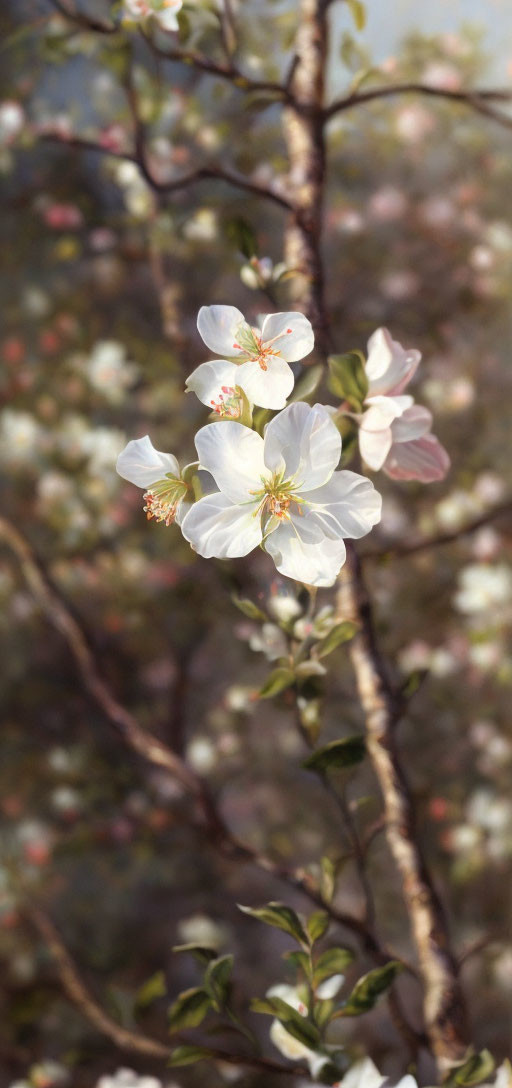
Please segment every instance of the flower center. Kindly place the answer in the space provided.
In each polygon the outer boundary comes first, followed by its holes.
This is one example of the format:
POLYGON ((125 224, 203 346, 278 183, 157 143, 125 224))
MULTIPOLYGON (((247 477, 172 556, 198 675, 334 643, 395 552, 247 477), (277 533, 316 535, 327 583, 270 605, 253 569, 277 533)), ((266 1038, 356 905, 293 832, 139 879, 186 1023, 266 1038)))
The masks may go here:
POLYGON ((274 348, 274 344, 285 336, 292 333, 292 329, 288 328, 283 332, 264 342, 261 336, 260 330, 253 328, 246 324, 239 326, 237 333, 237 340, 233 345, 234 349, 243 351, 247 356, 247 361, 257 361, 263 371, 268 371, 268 358, 274 356, 280 356, 280 350, 274 348))
POLYGON ((304 500, 294 493, 294 480, 284 480, 280 474, 276 474, 270 479, 262 480, 263 486, 261 490, 249 492, 259 500, 258 508, 254 511, 254 516, 263 515, 267 526, 273 517, 279 521, 290 520, 290 508, 294 503, 297 508, 296 513, 302 514, 301 508, 304 504, 304 500))
POLYGON ((218 401, 211 399, 210 404, 214 412, 224 419, 238 419, 242 415, 243 407, 243 399, 239 387, 233 387, 223 386, 218 396, 218 401))
POLYGON ((165 479, 155 482, 143 495, 146 504, 143 508, 148 520, 154 519, 158 522, 164 522, 167 527, 175 520, 180 503, 189 489, 188 485, 182 480, 168 474, 165 479))

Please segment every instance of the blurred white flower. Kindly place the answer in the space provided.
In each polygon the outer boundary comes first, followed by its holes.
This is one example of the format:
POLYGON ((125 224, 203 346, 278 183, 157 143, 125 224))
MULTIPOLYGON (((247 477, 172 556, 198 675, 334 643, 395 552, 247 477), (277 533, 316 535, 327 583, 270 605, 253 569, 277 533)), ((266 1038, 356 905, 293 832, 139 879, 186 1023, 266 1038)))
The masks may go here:
POLYGON ((228 937, 227 928, 203 913, 196 913, 180 921, 178 927, 179 939, 184 943, 197 945, 218 950, 225 944, 228 937))
POLYGON ((200 774, 206 774, 214 768, 218 761, 218 754, 215 745, 209 737, 205 736, 199 736, 192 739, 187 746, 186 753, 187 762, 200 774))
POLYGON ((162 1088, 162 1082, 154 1076, 139 1074, 128 1068, 120 1068, 115 1073, 103 1075, 97 1082, 96 1088, 162 1088))
POLYGON ((0 414, 0 454, 5 463, 23 465, 33 460, 38 452, 43 432, 35 418, 30 413, 6 408, 0 414))
POLYGON ((395 118, 395 129, 398 135, 404 142, 412 144, 420 144, 425 138, 433 129, 435 125, 435 121, 431 112, 419 104, 412 103, 399 109, 395 118))
POLYGON ((492 566, 484 564, 469 564, 459 573, 459 587, 454 599, 455 607, 460 611, 469 615, 488 612, 495 614, 496 610, 508 605, 512 599, 512 568, 504 564, 492 566))
POLYGON ((392 186, 385 186, 373 193, 368 202, 368 211, 371 218, 380 222, 393 222, 403 217, 407 210, 408 206, 408 199, 403 191, 392 186))
POLYGON ((126 348, 120 343, 113 340, 102 340, 95 343, 86 365, 88 379, 93 387, 112 403, 120 403, 128 389, 133 385, 137 378, 139 371, 137 365, 126 360, 126 348))
POLYGON ((0 145, 11 145, 23 128, 25 121, 25 114, 22 105, 14 100, 4 100, 0 105, 0 145))
POLYGON ((183 227, 183 235, 190 241, 210 243, 216 239, 218 235, 218 218, 216 212, 210 208, 199 208, 188 218, 183 227))
POLYGON ((431 61, 424 70, 422 76, 422 82, 432 87, 443 90, 452 91, 456 91, 460 89, 462 84, 461 74, 456 67, 447 63, 440 61, 431 61))
POLYGON ((152 18, 163 31, 174 32, 180 30, 177 16, 182 7, 183 0, 123 0, 124 19, 128 24, 131 20, 138 22, 152 18))

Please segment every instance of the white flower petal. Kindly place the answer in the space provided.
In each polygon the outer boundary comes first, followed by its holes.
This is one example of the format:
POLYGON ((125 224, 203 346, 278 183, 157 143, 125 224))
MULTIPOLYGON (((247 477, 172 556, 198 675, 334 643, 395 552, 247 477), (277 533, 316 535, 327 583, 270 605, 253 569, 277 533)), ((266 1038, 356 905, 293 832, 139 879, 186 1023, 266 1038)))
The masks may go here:
POLYGON ((218 492, 204 497, 192 505, 181 525, 183 535, 197 552, 205 558, 217 557, 223 559, 244 556, 258 546, 262 539, 261 520, 255 513, 255 506, 242 506, 234 504, 222 493, 218 492))
POLYGON ((118 457, 116 468, 119 475, 130 482, 142 488, 147 488, 153 483, 164 478, 167 473, 171 473, 178 478, 180 474, 178 462, 173 455, 155 450, 148 435, 142 438, 130 441, 118 457))
POLYGON ((278 1019, 272 1021, 269 1034, 271 1041, 284 1057, 290 1060, 295 1060, 306 1059, 309 1064, 310 1059, 314 1057, 314 1052, 288 1032, 278 1019))
POLYGON ((251 402, 264 408, 275 409, 283 409, 294 385, 294 375, 287 362, 276 356, 269 356, 266 361, 268 369, 263 371, 257 360, 246 362, 237 367, 238 372, 237 383, 244 391, 251 402))
POLYGON ((169 31, 179 31, 179 24, 177 18, 177 13, 181 7, 181 3, 174 3, 172 10, 166 10, 165 8, 157 12, 156 13, 156 20, 162 29, 169 31))
POLYGON ((316 996, 321 1000, 330 1000, 336 996, 340 989, 344 981, 345 976, 342 974, 336 974, 328 978, 317 987, 316 996))
POLYGON ((308 502, 312 504, 310 514, 322 526, 326 536, 335 539, 340 537, 358 539, 367 534, 380 520, 381 514, 382 498, 368 478, 348 470, 343 470, 335 473, 329 482, 308 495, 308 502))
POLYGON ((330 478, 339 461, 341 450, 341 437, 326 408, 318 404, 312 407, 302 402, 298 402, 287 407, 267 425, 264 436, 265 448, 265 464, 274 472, 284 468, 286 477, 295 480, 299 489, 305 492, 320 486, 330 478))
POLYGON ((364 1058, 354 1063, 340 1082, 340 1088, 381 1088, 387 1078, 382 1076, 370 1058, 364 1058))
POLYGON ((314 333, 310 321, 300 312, 284 312, 265 316, 262 327, 262 338, 264 345, 278 337, 275 342, 275 349, 286 361, 291 362, 300 360, 309 354, 314 348, 314 333))
POLYGON ((359 428, 359 448, 362 458, 371 469, 378 471, 383 466, 391 448, 392 442, 392 434, 391 427, 387 427, 382 430, 368 430, 362 426, 359 428))
POLYGON ((428 483, 442 480, 446 475, 450 467, 450 459, 446 451, 435 436, 428 434, 420 438, 409 442, 400 442, 393 445, 384 466, 384 470, 391 478, 401 480, 417 480, 423 483, 428 483))
POLYGON ((265 549, 274 560, 277 570, 284 575, 309 585, 322 586, 332 586, 346 558, 345 546, 342 540, 323 539, 314 543, 304 543, 297 535, 294 525, 289 522, 282 522, 265 541, 265 549))
POLYGON ((223 387, 233 387, 239 383, 238 376, 240 368, 234 363, 220 359, 206 362, 197 367, 186 380, 186 390, 194 392, 200 401, 211 408, 214 403, 218 403, 223 387))
POLYGON ((432 425, 432 413, 425 407, 418 405, 413 405, 405 411, 401 417, 396 419, 392 424, 392 428, 393 443, 398 442, 407 442, 421 437, 429 431, 432 425))
POLYGON ((262 478, 269 477, 269 472, 265 465, 263 456, 264 446, 262 438, 255 432, 237 422, 222 421, 204 426, 196 435, 195 442, 201 467, 211 473, 221 491, 233 502, 250 503, 254 497, 250 493, 262 488, 262 478))
POLYGON ((197 328, 204 342, 212 351, 222 356, 235 357, 243 353, 234 347, 236 340, 236 333, 241 324, 246 324, 243 314, 235 307, 222 305, 202 306, 197 317, 197 328))
POLYGON ((401 393, 414 374, 421 359, 421 353, 415 349, 404 350, 399 342, 393 340, 388 330, 384 328, 379 328, 373 333, 368 342, 368 357, 365 368, 369 384, 369 390, 370 396, 382 393, 401 393))

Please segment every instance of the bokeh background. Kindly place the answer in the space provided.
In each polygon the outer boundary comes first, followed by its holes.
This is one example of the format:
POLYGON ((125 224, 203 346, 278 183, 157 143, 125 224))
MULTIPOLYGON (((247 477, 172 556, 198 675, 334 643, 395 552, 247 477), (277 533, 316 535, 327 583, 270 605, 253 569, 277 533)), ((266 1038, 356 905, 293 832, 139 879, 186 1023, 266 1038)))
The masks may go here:
MULTIPOLYGON (((226 301, 249 315, 288 307, 294 270, 282 270, 284 212, 217 181, 204 182, 169 196, 153 194, 135 164, 118 157, 132 146, 124 86, 131 71, 154 173, 165 180, 204 163, 217 162, 266 181, 287 175, 278 106, 153 55, 135 34, 103 35, 76 28, 44 1, 3 0, 0 103, 22 107, 16 124, 0 105, 0 165, 2 189, 0 438, 2 511, 30 541, 46 571, 86 630, 103 671, 121 701, 207 778, 231 827, 252 845, 316 873, 320 855, 343 860, 345 849, 332 800, 301 765, 307 751, 288 697, 259 703, 254 697, 279 651, 280 606, 300 620, 304 602, 295 598, 263 554, 228 565, 195 558, 176 529, 145 522, 141 492, 116 477, 115 459, 127 440, 149 432, 156 447, 193 460, 193 435, 207 413, 183 388, 188 372, 207 357, 194 325, 199 305, 226 301), (250 597, 270 612, 264 631, 231 604, 231 593, 250 597), (72 146, 76 134, 101 145, 103 153, 72 146)), ((361 547, 376 606, 379 635, 395 678, 422 680, 400 730, 400 745, 415 794, 422 843, 449 912, 455 950, 461 956, 476 1044, 503 1058, 511 1046, 512 656, 507 638, 512 610, 511 519, 506 510, 473 533, 405 556, 396 552, 413 542, 454 532, 506 503, 511 494, 512 132, 463 106, 412 96, 376 102, 331 122, 326 245, 327 295, 338 351, 361 347, 379 324, 424 353, 415 395, 430 407, 454 465, 445 483, 424 487, 374 478, 385 497, 382 526, 361 547)), ((115 1018, 165 1037, 168 999, 198 980, 193 962, 171 953, 172 944, 199 939, 235 952, 239 1008, 286 976, 287 938, 241 915, 236 905, 285 897, 301 910, 308 904, 263 874, 218 859, 191 824, 189 805, 173 781, 135 761, 81 689, 69 651, 36 606, 11 553, 0 547, 2 755, 0 766, 2 853, 0 868, 0 1083, 92 1085, 124 1060, 63 998, 51 960, 20 911, 13 874, 50 913, 93 991, 115 1018), (136 998, 145 981, 163 969, 169 994, 143 1009, 136 998)), ((367 80, 423 81, 450 88, 512 85, 512 15, 506 3, 369 4, 367 30, 356 33, 344 4, 335 8, 330 85, 339 92, 368 69, 367 80)), ((296 21, 295 4, 256 2, 238 6, 241 63, 255 77, 281 74, 296 21)), ((310 699, 325 742, 362 726, 345 653, 340 647, 310 699)), ((382 835, 376 835, 368 859, 382 935, 399 955, 412 956, 400 892, 382 835)), ((337 1037, 362 1046, 391 1075, 403 1070, 401 1045, 384 1002, 337 1037)), ((349 780, 346 796, 363 831, 378 821, 381 802, 365 767, 349 780)), ((167 1084, 222 1088, 228 1068, 199 1066, 167 1075, 167 1084)), ((354 912, 362 907, 356 874, 345 862, 336 901, 354 912)), ((200 9, 188 44, 216 50, 216 29, 200 9)), ((229 1076, 248 1088, 271 1084, 271 1078, 239 1070, 229 1076)), ((419 992, 403 982, 412 1017, 418 1016, 419 992)), ((250 1022, 265 1041, 269 1022, 254 1016, 250 1022)), ((157 1067, 129 1058, 135 1068, 165 1076, 157 1067)), ((358 952, 355 976, 370 966, 358 952)))

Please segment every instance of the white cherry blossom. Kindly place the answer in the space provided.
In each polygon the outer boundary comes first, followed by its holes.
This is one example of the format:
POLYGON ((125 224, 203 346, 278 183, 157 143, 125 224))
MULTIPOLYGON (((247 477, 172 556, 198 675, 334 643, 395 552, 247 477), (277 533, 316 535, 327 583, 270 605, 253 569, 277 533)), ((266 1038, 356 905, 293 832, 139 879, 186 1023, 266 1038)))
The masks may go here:
POLYGON ((245 555, 261 544, 271 556, 280 573, 309 585, 331 586, 346 558, 344 539, 364 537, 380 519, 381 498, 369 480, 351 471, 335 471, 341 452, 341 437, 326 407, 298 402, 281 411, 266 427, 264 438, 240 424, 223 421, 205 426, 195 435, 200 467, 210 472, 220 490, 201 499, 191 508, 182 524, 183 535, 203 557, 231 558, 245 555))
MULTIPOLYGON (((187 388, 194 390, 202 402, 214 408, 232 396, 231 392, 223 395, 223 387, 233 390, 242 389, 250 402, 264 408, 275 409, 283 408, 294 386, 294 376, 289 364, 303 358, 313 350, 314 336, 311 324, 303 314, 296 312, 275 313, 265 316, 260 327, 251 327, 237 308, 230 306, 214 305, 200 308, 197 321, 198 330, 205 344, 223 359, 208 362, 197 368, 187 381, 187 388)), ((236 418, 229 407, 224 418, 236 418)))
POLYGON ((368 343, 368 357, 365 367, 369 388, 364 404, 366 409, 360 418, 359 435, 359 448, 364 461, 373 470, 383 469, 391 478, 405 480, 415 479, 425 483, 443 479, 451 465, 448 455, 436 437, 431 434, 432 416, 428 409, 415 404, 412 396, 402 392, 415 373, 421 358, 420 352, 414 349, 406 350, 398 342, 393 340, 387 329, 381 328, 372 335, 368 343))
POLYGON ((153 518, 168 525, 175 521, 180 525, 190 506, 190 501, 187 497, 189 492, 189 485, 183 480, 177 459, 171 454, 155 450, 148 435, 142 438, 130 441, 119 455, 116 466, 118 474, 126 480, 144 489, 144 498, 147 504, 143 507, 149 521, 153 518))
POLYGON ((183 5, 183 0, 124 0, 123 8, 125 19, 136 21, 146 20, 151 16, 161 29, 167 31, 178 31, 179 27, 177 16, 183 5))
MULTIPOLYGON (((328 1054, 313 1050, 289 1033, 278 1019, 273 1019, 270 1030, 270 1037, 273 1043, 283 1056, 290 1060, 306 1060, 312 1077, 318 1077, 323 1066, 329 1062, 328 1054)), ((279 998, 304 1017, 307 1015, 307 1007, 302 998, 299 988, 285 984, 278 984, 267 990, 267 996, 279 998)), ((318 988, 316 997, 321 1000, 326 1000, 337 993, 344 979, 343 975, 335 975, 328 979, 322 985, 326 992, 322 993, 322 987, 318 988)))

